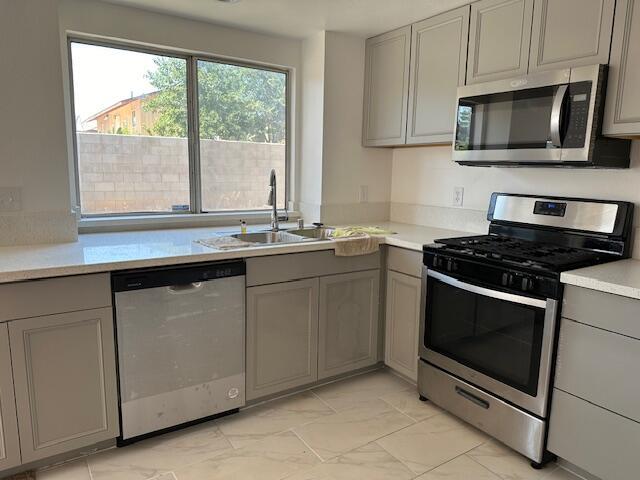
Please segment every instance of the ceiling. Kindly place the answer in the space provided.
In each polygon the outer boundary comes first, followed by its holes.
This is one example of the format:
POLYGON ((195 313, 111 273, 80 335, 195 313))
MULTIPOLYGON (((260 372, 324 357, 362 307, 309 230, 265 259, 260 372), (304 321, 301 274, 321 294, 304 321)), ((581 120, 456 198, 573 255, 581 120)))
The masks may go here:
POLYGON ((336 31, 366 37, 385 32, 460 6, 469 3, 470 0, 240 0, 234 3, 226 3, 216 0, 105 0, 111 3, 115 3, 258 32, 297 38, 304 38, 320 30, 336 31))

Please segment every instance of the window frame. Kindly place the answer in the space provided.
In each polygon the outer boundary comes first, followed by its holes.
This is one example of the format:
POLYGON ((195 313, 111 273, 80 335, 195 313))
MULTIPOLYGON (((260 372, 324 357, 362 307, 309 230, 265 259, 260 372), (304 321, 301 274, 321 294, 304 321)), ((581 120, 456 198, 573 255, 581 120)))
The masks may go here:
POLYGON ((291 107, 292 101, 291 69, 272 65, 196 52, 186 52, 182 50, 144 45, 132 42, 75 35, 67 35, 67 50, 73 160, 72 184, 75 206, 80 222, 84 222, 93 230, 96 225, 95 221, 104 221, 105 226, 133 224, 139 223, 148 226, 149 220, 155 218, 159 221, 170 224, 179 219, 179 223, 189 222, 189 218, 196 222, 201 220, 230 222, 235 219, 268 217, 271 208, 244 210, 202 210, 202 190, 200 170, 200 151, 198 85, 198 61, 212 62, 251 68, 280 73, 285 75, 285 178, 283 183, 284 191, 284 210, 287 211, 290 200, 292 143, 291 107), (187 135, 189 170, 189 210, 181 211, 157 211, 97 213, 83 214, 80 193, 79 163, 76 126, 72 47, 73 43, 104 47, 182 59, 186 60, 187 118, 187 135))

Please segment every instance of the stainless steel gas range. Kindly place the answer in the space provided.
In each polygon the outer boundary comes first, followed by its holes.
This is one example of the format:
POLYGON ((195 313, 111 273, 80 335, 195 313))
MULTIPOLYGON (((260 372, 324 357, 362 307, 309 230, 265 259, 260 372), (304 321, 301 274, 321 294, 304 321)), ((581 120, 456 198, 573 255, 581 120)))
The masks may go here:
POLYGON ((539 468, 551 458, 545 449, 558 326, 562 300, 561 271, 620 259, 629 256, 633 204, 623 202, 493 193, 487 217, 491 221, 488 235, 437 240, 435 244, 424 247, 418 384, 421 397, 431 401, 498 439, 532 460, 532 466, 539 468))

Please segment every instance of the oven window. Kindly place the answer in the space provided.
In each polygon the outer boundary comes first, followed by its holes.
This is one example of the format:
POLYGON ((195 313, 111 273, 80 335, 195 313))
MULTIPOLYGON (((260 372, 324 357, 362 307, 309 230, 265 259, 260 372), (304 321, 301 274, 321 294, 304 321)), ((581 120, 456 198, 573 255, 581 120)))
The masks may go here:
POLYGON ((550 141, 550 129, 552 106, 557 85, 537 88, 462 98, 458 102, 455 150, 490 150, 540 148, 554 148, 550 141))
POLYGON ((426 347, 484 374, 531 395, 535 395, 537 391, 544 322, 544 309, 505 301, 472 293, 449 285, 433 278, 428 278, 426 324, 424 343, 426 347))

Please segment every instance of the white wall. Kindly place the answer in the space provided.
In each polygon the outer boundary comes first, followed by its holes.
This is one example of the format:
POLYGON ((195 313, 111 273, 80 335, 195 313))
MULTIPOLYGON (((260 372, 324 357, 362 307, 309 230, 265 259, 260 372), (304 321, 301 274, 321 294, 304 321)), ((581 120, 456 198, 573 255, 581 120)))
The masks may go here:
POLYGON ((58 40, 59 36, 57 16, 58 0, 0 0, 0 187, 19 187, 21 191, 21 211, 10 213, 0 213, 0 245, 54 241, 70 241, 76 239, 75 216, 71 213, 67 161, 68 156, 65 129, 61 56, 58 40))
MULTIPOLYGON (((633 141, 631 169, 607 170, 548 168, 491 168, 459 166, 450 159, 451 146, 404 148, 393 149, 392 198, 392 219, 398 220, 402 212, 419 211, 421 207, 429 207, 429 212, 435 211, 431 207, 452 207, 454 185, 464 187, 464 210, 476 210, 481 218, 487 210, 490 194, 495 191, 622 200, 640 203, 640 141, 633 141)), ((640 208, 636 213, 636 225, 640 225, 640 208)), ((455 215, 457 210, 448 208, 449 215, 455 215)), ((468 217, 469 211, 461 211, 459 215, 468 217)), ((402 220, 407 221, 408 215, 402 215, 402 220)))
POLYGON ((328 223, 339 223, 361 221, 385 220, 389 218, 389 210, 391 166, 392 151, 388 149, 372 148, 364 148, 361 144, 363 111, 363 98, 365 63, 365 39, 335 32, 326 32, 325 55, 323 170, 323 187, 322 192, 323 220, 328 223), (366 203, 361 201, 360 194, 361 186, 366 186, 368 193, 366 203))
POLYGON ((298 180, 300 188, 299 202, 297 206, 308 223, 320 221, 321 215, 322 193, 323 183, 322 179, 323 161, 324 98, 325 80, 325 32, 320 32, 303 41, 302 52, 302 76, 301 157, 299 164, 299 176, 298 180))

